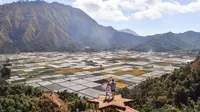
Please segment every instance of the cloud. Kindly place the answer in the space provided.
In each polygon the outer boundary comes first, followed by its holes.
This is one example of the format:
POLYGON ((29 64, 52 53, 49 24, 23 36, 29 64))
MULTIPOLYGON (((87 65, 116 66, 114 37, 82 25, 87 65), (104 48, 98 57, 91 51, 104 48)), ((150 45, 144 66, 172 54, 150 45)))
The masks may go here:
POLYGON ((73 7, 74 6, 81 9, 87 13, 88 14, 95 19, 104 19, 117 21, 126 20, 129 19, 125 16, 124 15, 120 9, 118 4, 120 3, 120 0, 105 0, 107 1, 99 0, 77 0, 73 3, 73 7))
POLYGON ((160 18, 164 15, 170 15, 178 13, 183 13, 181 14, 188 13, 196 12, 200 11, 200 1, 192 2, 188 4, 184 5, 182 5, 179 3, 175 1, 167 1, 163 2, 162 0, 77 0, 73 3, 73 7, 74 6, 81 9, 95 19, 99 19, 117 21, 124 21, 134 19, 140 20, 143 19, 155 19, 160 18), (127 15, 126 15, 122 12, 125 10, 127 11, 134 12, 127 15))
POLYGON ((161 0, 121 0, 120 4, 119 4, 121 7, 122 8, 133 10, 144 10, 151 7, 156 5, 157 4, 161 3, 161 0))
POLYGON ((130 18, 135 19, 156 19, 162 17, 162 15, 169 15, 179 13, 188 13, 200 11, 200 2, 194 2, 186 5, 182 5, 177 2, 164 2, 160 3, 152 7, 142 11, 140 11, 130 15, 130 18))
POLYGON ((127 20, 128 18, 124 15, 119 7, 120 0, 77 0, 73 3, 73 7, 74 6, 81 9, 87 13, 88 14, 95 19, 104 19, 116 21, 127 20))

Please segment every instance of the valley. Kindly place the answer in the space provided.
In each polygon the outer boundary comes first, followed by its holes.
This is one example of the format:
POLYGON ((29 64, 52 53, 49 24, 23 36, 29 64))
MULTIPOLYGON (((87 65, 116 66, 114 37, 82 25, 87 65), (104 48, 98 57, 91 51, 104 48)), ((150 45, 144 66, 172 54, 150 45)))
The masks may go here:
POLYGON ((113 79, 115 80, 117 89, 121 89, 126 87, 129 89, 131 89, 138 84, 143 81, 151 77, 152 78, 160 77, 165 74, 170 73, 175 69, 177 69, 183 66, 188 62, 192 61, 196 58, 197 54, 190 52, 170 52, 148 53, 128 51, 123 51, 109 52, 103 51, 105 52, 98 52, 88 53, 84 52, 70 53, 62 52, 64 53, 54 52, 39 52, 29 53, 11 54, 3 55, 9 58, 12 65, 10 68, 12 72, 11 77, 6 81, 14 85, 19 84, 32 86, 47 91, 53 91, 55 92, 67 90, 69 92, 73 92, 78 93, 79 96, 84 96, 90 98, 96 97, 100 94, 105 94, 105 89, 107 81, 113 79))

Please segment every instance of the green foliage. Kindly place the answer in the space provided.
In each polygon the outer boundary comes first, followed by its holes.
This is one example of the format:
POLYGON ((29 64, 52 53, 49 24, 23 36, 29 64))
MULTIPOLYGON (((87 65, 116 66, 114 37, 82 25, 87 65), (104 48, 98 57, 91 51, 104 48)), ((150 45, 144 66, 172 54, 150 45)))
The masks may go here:
POLYGON ((1 82, 0 89, 0 112, 32 112, 39 111, 38 102, 38 98, 37 98, 41 93, 42 91, 38 89, 28 86, 19 85, 13 86, 9 85, 8 83, 3 80, 5 79, 0 79, 0 84, 1 82))
POLYGON ((119 93, 121 93, 123 97, 136 99, 136 102, 131 106, 134 108, 139 111, 143 112, 150 111, 159 111, 157 110, 164 112, 189 112, 195 110, 195 111, 199 111, 199 102, 198 98, 200 98, 200 69, 199 71, 200 65, 200 59, 196 59, 194 62, 190 63, 185 66, 180 68, 173 71, 173 73, 164 75, 160 78, 151 78, 141 83, 134 88, 130 90, 126 89, 122 89, 119 93))
MULTIPOLYGON (((30 86, 19 85, 15 85, 13 86, 8 84, 5 80, 0 78, 0 112, 42 112, 54 112, 60 109, 49 100, 50 101, 46 101, 41 104, 40 97, 44 92, 41 90, 37 88, 34 88, 30 86)), ((79 97, 76 93, 69 93, 66 91, 62 92, 60 92, 56 93, 60 96, 61 99, 65 101, 69 104, 69 108, 73 111, 77 109, 84 111, 85 110, 89 107, 86 98, 79 97)))
POLYGON ((6 97, 1 97, 0 100, 0 111, 3 112, 29 112, 27 111, 32 112, 39 111, 39 107, 36 105, 38 105, 37 102, 38 104, 37 98, 31 97, 32 96, 20 95, 10 95, 6 97))

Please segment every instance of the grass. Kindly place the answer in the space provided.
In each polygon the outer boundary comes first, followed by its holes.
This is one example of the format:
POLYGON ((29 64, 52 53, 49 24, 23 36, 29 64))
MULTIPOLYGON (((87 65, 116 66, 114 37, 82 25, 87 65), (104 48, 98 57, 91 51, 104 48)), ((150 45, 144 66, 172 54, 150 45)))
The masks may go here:
POLYGON ((27 76, 29 74, 26 72, 23 72, 19 73, 19 76, 27 76))
POLYGON ((115 82, 118 81, 119 81, 119 79, 110 77, 111 78, 106 78, 106 80, 111 81, 113 78, 115 82))
MULTIPOLYGON (((99 67, 95 68, 86 69, 78 68, 60 68, 56 70, 56 73, 59 74, 70 74, 78 72, 90 71, 91 72, 102 70, 103 69, 99 67)), ((118 64, 120 65, 115 65, 104 67, 102 68, 104 69, 106 69, 116 67, 122 66, 124 64, 118 64)), ((109 73, 104 72, 107 74, 109 73)), ((103 73, 102 75, 104 75, 103 73)))
POLYGON ((79 72, 81 72, 86 71, 84 69, 80 68, 70 68, 72 69, 60 68, 62 69, 57 69, 56 72, 56 74, 69 74, 79 72))
POLYGON ((116 83, 116 87, 119 88, 123 88, 128 87, 128 84, 127 84, 120 82, 114 82, 116 83))
POLYGON ((122 75, 126 73, 125 71, 121 70, 115 70, 115 73, 114 74, 118 75, 122 75))
POLYGON ((116 84, 116 88, 124 88, 129 86, 130 85, 120 82, 120 79, 109 77, 111 78, 107 78, 106 80, 111 81, 113 78, 116 84))
POLYGON ((39 69, 38 69, 31 71, 27 72, 21 71, 18 72, 19 76, 32 76, 30 75, 38 73, 39 69))
POLYGON ((85 71, 89 71, 92 72, 102 70, 102 68, 98 67, 96 68, 85 69, 85 71))
POLYGON ((151 72, 151 71, 144 70, 134 69, 132 70, 125 71, 121 70, 115 70, 115 73, 113 74, 120 75, 128 74, 137 76, 151 72))
POLYGON ((105 75, 109 74, 111 73, 105 72, 101 72, 98 74, 105 75))
POLYGON ((135 76, 140 75, 151 72, 146 70, 132 69, 134 70, 128 71, 128 74, 137 75, 135 76))

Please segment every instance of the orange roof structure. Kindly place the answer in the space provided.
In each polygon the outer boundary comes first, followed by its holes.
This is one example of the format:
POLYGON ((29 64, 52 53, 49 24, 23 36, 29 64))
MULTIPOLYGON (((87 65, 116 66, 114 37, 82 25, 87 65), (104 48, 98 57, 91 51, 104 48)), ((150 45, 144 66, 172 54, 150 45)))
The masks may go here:
POLYGON ((137 112, 137 111, 127 106, 125 106, 125 103, 132 102, 135 100, 131 99, 125 99, 120 96, 122 95, 115 95, 113 99, 109 100, 105 100, 106 98, 106 96, 102 95, 100 96, 99 97, 94 99, 88 100, 88 102, 93 103, 98 103, 99 105, 99 110, 105 109, 107 108, 111 108, 119 110, 122 112, 128 110, 130 110, 126 112, 137 112))

